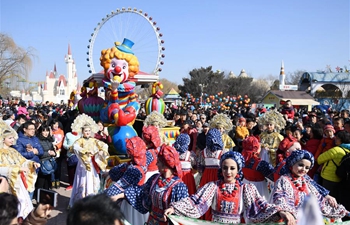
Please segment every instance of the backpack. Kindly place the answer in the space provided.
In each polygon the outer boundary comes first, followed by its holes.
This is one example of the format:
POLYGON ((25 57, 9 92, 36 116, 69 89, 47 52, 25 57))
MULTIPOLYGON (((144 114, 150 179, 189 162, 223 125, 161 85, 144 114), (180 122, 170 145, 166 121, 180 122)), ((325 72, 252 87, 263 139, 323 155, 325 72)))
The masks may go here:
POLYGON ((339 166, 335 164, 337 168, 336 169, 336 175, 341 178, 342 178, 343 181, 350 181, 350 151, 346 151, 343 147, 339 146, 345 151, 346 154, 345 154, 340 162, 339 166))

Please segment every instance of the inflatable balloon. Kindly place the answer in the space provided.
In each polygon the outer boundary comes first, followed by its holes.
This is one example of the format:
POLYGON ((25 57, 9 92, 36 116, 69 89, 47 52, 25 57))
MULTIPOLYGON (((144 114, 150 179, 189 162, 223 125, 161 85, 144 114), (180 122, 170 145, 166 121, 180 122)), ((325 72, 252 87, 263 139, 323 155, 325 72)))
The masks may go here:
POLYGON ((100 120, 100 112, 104 105, 104 99, 98 96, 98 88, 97 83, 96 81, 92 81, 91 83, 90 81, 89 87, 93 87, 93 88, 90 92, 89 90, 88 96, 85 100, 83 106, 84 113, 92 117, 96 122, 100 120))
POLYGON ((145 106, 146 110, 146 114, 149 115, 152 111, 156 111, 160 113, 161 114, 163 114, 165 110, 165 105, 164 101, 161 97, 163 94, 164 93, 160 90, 164 87, 163 86, 160 82, 155 82, 152 86, 152 95, 147 100, 145 106), (159 87, 158 91, 157 89, 156 91, 156 87, 159 87))
POLYGON ((119 154, 126 154, 126 144, 125 139, 127 138, 131 138, 137 136, 137 133, 132 126, 116 126, 118 127, 114 127, 112 138, 114 149, 113 148, 109 151, 113 151, 110 153, 119 154))

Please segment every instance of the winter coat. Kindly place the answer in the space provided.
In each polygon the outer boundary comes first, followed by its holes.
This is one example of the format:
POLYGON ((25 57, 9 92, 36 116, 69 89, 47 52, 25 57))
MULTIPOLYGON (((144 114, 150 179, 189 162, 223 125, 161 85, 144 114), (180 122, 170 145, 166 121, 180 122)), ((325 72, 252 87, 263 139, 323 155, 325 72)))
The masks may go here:
POLYGON ((25 136, 22 132, 19 132, 19 137, 17 141, 16 145, 13 146, 22 156, 29 160, 31 160, 40 163, 39 157, 40 158, 44 153, 44 151, 40 143, 38 138, 34 136, 32 137, 25 136), (28 152, 26 149, 27 144, 29 144, 38 150, 38 155, 36 155, 32 152, 28 152))
POLYGON ((44 151, 44 153, 40 158, 41 161, 43 161, 51 158, 52 156, 47 152, 50 150, 55 150, 53 145, 52 141, 48 140, 50 139, 45 138, 43 139, 39 139, 39 141, 44 151))
POLYGON ((332 148, 325 152, 320 155, 319 156, 317 160, 318 164, 324 164, 321 173, 321 177, 329 181, 336 182, 340 182, 341 178, 337 176, 335 172, 343 157, 346 153, 350 153, 350 144, 341 144, 342 148, 338 146, 332 148))

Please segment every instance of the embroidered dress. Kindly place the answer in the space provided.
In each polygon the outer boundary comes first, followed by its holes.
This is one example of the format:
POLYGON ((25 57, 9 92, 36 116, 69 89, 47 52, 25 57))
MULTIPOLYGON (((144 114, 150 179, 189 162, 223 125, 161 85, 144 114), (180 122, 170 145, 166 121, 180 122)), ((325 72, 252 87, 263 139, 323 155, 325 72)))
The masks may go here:
POLYGON ((264 131, 266 132, 261 133, 259 137, 260 137, 261 147, 262 149, 260 154, 260 158, 270 163, 271 165, 276 166, 276 151, 279 146, 280 142, 283 140, 283 136, 277 132, 271 132, 271 133, 264 131))
POLYGON ((33 161, 28 160, 21 155, 16 149, 10 148, 4 149, 4 148, 0 150, 0 174, 8 178, 9 185, 11 193, 17 197, 20 203, 18 217, 26 218, 28 214, 32 211, 33 207, 30 197, 28 192, 34 192, 34 186, 37 176, 33 161), (26 173, 20 172, 21 167, 27 168, 30 170, 26 173))
POLYGON ((108 145, 103 142, 98 140, 94 138, 80 138, 74 143, 73 147, 74 151, 78 158, 78 162, 75 175, 72 192, 69 204, 70 208, 73 206, 74 202, 87 196, 93 194, 97 194, 100 190, 100 181, 99 172, 105 170, 107 165, 107 160, 106 160, 109 155, 108 150, 108 145))
POLYGON ((261 197, 253 184, 243 184, 242 186, 238 185, 238 182, 234 183, 222 183, 222 180, 208 183, 200 189, 198 190, 196 194, 177 202, 171 203, 171 206, 174 207, 175 213, 177 215, 193 218, 198 218, 204 215, 211 207, 213 216, 211 221, 226 223, 241 223, 243 214, 246 223, 247 222, 258 223, 269 222, 271 217, 281 210, 280 208, 268 203, 261 197))
POLYGON ((280 177, 275 184, 274 190, 272 194, 272 202, 284 210, 290 212, 296 219, 298 210, 302 205, 305 199, 308 194, 313 194, 316 198, 320 207, 322 215, 332 220, 340 219, 346 215, 347 211, 342 205, 338 205, 335 207, 330 206, 328 200, 323 197, 317 190, 313 185, 311 185, 309 180, 303 177, 295 178, 290 173, 280 177))
POLYGON ((161 178, 160 174, 154 174, 143 186, 133 186, 126 189, 124 193, 127 200, 133 207, 141 213, 145 213, 150 212, 149 218, 147 222, 148 225, 168 225, 169 223, 163 221, 163 216, 165 209, 169 208, 171 202, 179 201, 184 198, 188 197, 188 190, 186 186, 178 177, 174 176, 168 180, 161 178))
POLYGON ((183 182, 187 185, 189 194, 190 195, 194 194, 196 191, 196 186, 193 174, 191 170, 195 163, 195 153, 191 151, 187 151, 184 153, 180 154, 180 160, 182 171, 182 178, 183 182))
POLYGON ((273 181, 273 175, 274 169, 271 164, 265 161, 258 158, 251 158, 250 160, 245 163, 245 167, 242 169, 243 171, 244 176, 243 183, 251 183, 255 185, 261 196, 265 198, 267 200, 269 199, 270 195, 268 188, 268 181, 264 179, 267 178, 272 181, 273 181))

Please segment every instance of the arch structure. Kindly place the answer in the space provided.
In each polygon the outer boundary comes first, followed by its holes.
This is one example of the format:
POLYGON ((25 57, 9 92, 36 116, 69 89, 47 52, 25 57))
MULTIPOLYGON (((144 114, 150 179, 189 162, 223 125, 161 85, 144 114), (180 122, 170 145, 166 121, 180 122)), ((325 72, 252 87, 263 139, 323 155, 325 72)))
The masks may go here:
POLYGON ((348 72, 337 73, 331 72, 327 72, 321 71, 323 72, 305 72, 301 77, 299 81, 298 90, 302 91, 306 91, 310 93, 315 98, 318 90, 332 91, 340 93, 337 97, 344 98, 349 97, 350 91, 350 73, 348 72))

